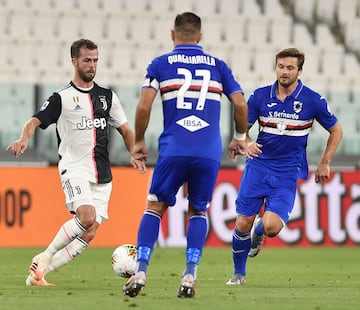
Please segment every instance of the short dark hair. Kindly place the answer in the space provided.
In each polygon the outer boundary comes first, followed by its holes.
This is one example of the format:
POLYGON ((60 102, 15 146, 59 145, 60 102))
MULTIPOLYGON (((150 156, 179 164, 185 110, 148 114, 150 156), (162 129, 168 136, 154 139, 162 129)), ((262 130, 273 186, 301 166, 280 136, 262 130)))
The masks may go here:
POLYGON ((298 69, 301 71, 305 60, 305 56, 303 52, 296 48, 288 48, 282 50, 276 54, 276 63, 279 58, 292 57, 293 57, 297 58, 298 62, 298 69))
POLYGON ((85 48, 90 50, 94 50, 98 48, 96 44, 92 41, 87 39, 80 39, 72 43, 70 50, 71 58, 78 58, 80 54, 80 50, 81 48, 85 48))
POLYGON ((191 12, 185 12, 177 15, 175 19, 174 28, 175 31, 183 36, 188 37, 198 34, 201 30, 201 18, 195 14, 191 12))

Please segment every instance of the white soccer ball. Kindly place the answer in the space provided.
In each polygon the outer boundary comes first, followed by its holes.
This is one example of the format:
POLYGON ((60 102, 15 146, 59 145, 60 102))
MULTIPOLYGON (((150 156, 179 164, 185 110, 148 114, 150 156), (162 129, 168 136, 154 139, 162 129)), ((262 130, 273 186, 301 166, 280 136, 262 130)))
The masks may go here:
POLYGON ((134 274, 136 266, 137 247, 135 245, 131 244, 124 244, 116 248, 112 254, 112 267, 115 273, 119 276, 124 278, 128 278, 132 276, 134 274))

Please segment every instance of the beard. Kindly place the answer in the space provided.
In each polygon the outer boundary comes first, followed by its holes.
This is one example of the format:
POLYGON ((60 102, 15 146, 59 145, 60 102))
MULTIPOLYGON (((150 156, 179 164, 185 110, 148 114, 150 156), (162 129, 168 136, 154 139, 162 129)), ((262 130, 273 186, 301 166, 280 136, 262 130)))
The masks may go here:
POLYGON ((285 88, 289 88, 291 86, 295 83, 296 83, 298 79, 297 80, 297 76, 295 79, 284 78, 280 77, 278 81, 279 85, 285 88))
POLYGON ((94 71, 90 71, 86 72, 79 70, 78 73, 79 73, 79 77, 85 82, 87 83, 92 81, 94 79, 95 75, 95 69, 94 71))

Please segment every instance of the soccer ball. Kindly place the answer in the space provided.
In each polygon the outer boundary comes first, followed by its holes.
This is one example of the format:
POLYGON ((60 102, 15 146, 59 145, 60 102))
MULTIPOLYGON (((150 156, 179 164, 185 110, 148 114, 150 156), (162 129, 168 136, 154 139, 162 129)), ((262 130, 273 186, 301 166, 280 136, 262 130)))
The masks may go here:
POLYGON ((134 274, 136 266, 136 261, 137 249, 135 245, 131 244, 124 244, 116 248, 112 254, 112 267, 115 273, 119 276, 124 278, 128 278, 132 276, 134 274))

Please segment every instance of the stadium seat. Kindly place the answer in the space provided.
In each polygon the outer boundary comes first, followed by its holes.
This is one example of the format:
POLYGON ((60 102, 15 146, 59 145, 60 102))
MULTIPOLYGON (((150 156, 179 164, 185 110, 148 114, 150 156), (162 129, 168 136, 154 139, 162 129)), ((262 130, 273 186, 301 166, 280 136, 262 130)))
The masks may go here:
POLYGON ((309 45, 307 46, 302 47, 304 48, 300 48, 305 54, 305 61, 304 63, 302 77, 312 77, 318 75, 320 72, 320 59, 321 51, 318 47, 309 45))
POLYGON ((176 0, 170 0, 170 12, 174 15, 173 17, 174 19, 175 15, 181 13, 189 11, 195 11, 195 7, 194 0, 180 0, 182 1, 176 0))
POLYGON ((262 1, 263 5, 263 14, 267 15, 270 18, 274 18, 274 19, 278 18, 281 18, 287 15, 286 14, 284 8, 280 2, 279 0, 264 0, 262 1), (274 13, 275 12, 277 13, 275 18, 274 13))
POLYGON ((258 73, 263 73, 267 75, 272 74, 275 80, 275 56, 278 51, 278 49, 273 45, 264 45, 260 47, 258 47, 254 49, 254 59, 253 70, 258 73))
POLYGON ((313 46, 314 42, 312 37, 306 25, 301 23, 295 23, 293 26, 293 32, 291 40, 291 43, 300 48, 301 47, 313 46))
POLYGON ((345 33, 345 43, 347 47, 351 50, 356 52, 360 54, 360 17, 359 19, 355 19, 346 23, 344 31, 345 33))
POLYGON ((215 45, 222 44, 225 40, 225 31, 224 26, 222 21, 216 18, 212 18, 214 19, 208 19, 203 22, 202 23, 202 44, 209 45, 215 45))
POLYGON ((331 46, 335 46, 338 44, 337 43, 334 36, 331 32, 328 24, 323 22, 321 23, 317 23, 315 27, 315 44, 318 46, 327 47, 331 46))
POLYGON ((135 0, 137 1, 129 0, 122 0, 122 7, 123 13, 127 14, 125 15, 130 15, 131 17, 136 16, 143 16, 149 11, 148 2, 147 0, 135 0))
POLYGON ((354 54, 352 53, 348 53, 345 55, 344 64, 344 73, 345 73, 347 77, 354 78, 359 78, 360 76, 360 64, 358 60, 354 54))
POLYGON ((288 46, 291 39, 292 27, 293 22, 291 17, 287 15, 282 15, 284 16, 269 16, 269 43, 275 45, 283 47, 287 47, 288 46))
POLYGON ((271 28, 270 27, 270 23, 271 25, 269 18, 268 18, 264 16, 260 16, 256 17, 252 16, 251 18, 247 18, 245 24, 246 25, 245 30, 245 41, 255 46, 263 46, 263 45, 268 43, 269 41, 271 28))
MULTIPOLYGON (((80 11, 80 14, 87 14, 89 13, 94 15, 95 14, 99 14, 102 12, 103 8, 103 3, 107 2, 108 1, 96 0, 85 0, 87 1, 79 0, 74 0, 75 2, 75 8, 80 11)), ((115 0, 110 0, 113 1, 115 0)))
POLYGON ((340 76, 344 74, 344 63, 345 51, 343 46, 339 45, 331 45, 322 47, 320 51, 321 56, 319 56, 320 63, 320 67, 319 69, 321 74, 328 76, 340 76))
MULTIPOLYGON (((224 35, 225 46, 240 48, 245 44, 246 44, 245 39, 246 25, 245 27, 246 21, 246 20, 239 16, 235 17, 229 18, 222 22, 224 29, 223 33, 224 35)), ((204 31, 206 35, 206 30, 204 30, 204 31)))
POLYGON ((193 4, 194 12, 198 14, 205 20, 210 20, 214 18, 219 15, 219 0, 208 0, 204 3, 200 1, 194 1, 193 4))
MULTIPOLYGON (((161 18, 163 18, 167 15, 172 14, 171 10, 172 0, 164 0, 160 1, 149 1, 148 5, 148 9, 150 13, 151 11, 152 16, 158 16, 161 18)), ((171 20, 173 20, 175 16, 173 16, 171 15, 171 20)))
POLYGON ((1 9, 1 11, 6 12, 6 14, 15 13, 13 12, 22 13, 28 13, 32 11, 32 9, 31 5, 32 1, 30 0, 2 0, 4 1, 0 1, 1 9))
POLYGON ((130 21, 129 19, 117 18, 109 18, 105 23, 105 37, 109 40, 115 42, 119 44, 127 44, 124 42, 128 42, 130 37, 130 21))
POLYGON ((294 5, 294 12, 296 19, 297 19, 306 23, 307 24, 311 24, 314 22, 315 18, 315 8, 316 0, 295 0, 293 1, 294 5))
POLYGON ((34 40, 38 40, 46 42, 52 42, 56 40, 55 35, 56 37, 57 31, 57 25, 58 17, 57 15, 52 13, 48 13, 43 15, 40 13, 38 13, 37 17, 33 19, 32 23, 32 37, 34 40))
MULTIPOLYGON (((101 1, 100 6, 101 4, 101 9, 105 15, 108 15, 110 19, 115 18, 121 16, 125 16, 127 15, 126 8, 124 3, 124 0, 108 0, 106 1, 101 1)), ((133 1, 134 3, 135 4, 141 1, 133 1)))
POLYGON ((261 16, 261 10, 259 4, 256 2, 258 1, 248 0, 241 0, 240 8, 241 12, 242 15, 246 16, 250 16, 255 18, 261 16))
MULTIPOLYGON (((56 1, 50 0, 27 0, 28 3, 29 1, 29 6, 33 12, 39 13, 39 12, 48 14, 54 11, 55 9, 58 10, 57 4, 56 1)), ((66 1, 62 1, 62 2, 65 8, 67 6, 66 3, 72 3, 68 0, 64 0, 66 1)))
POLYGON ((253 46, 249 45, 243 45, 241 48, 237 49, 236 48, 230 51, 230 65, 235 74, 236 74, 240 76, 250 71, 253 71, 255 58, 254 57, 255 53, 255 49, 253 46))
POLYGON ((5 12, 1 10, 0 11, 0 38, 1 42, 8 40, 11 38, 10 35, 10 23, 11 15, 10 15, 5 12))
POLYGON ((32 35, 33 21, 33 17, 31 13, 27 13, 23 12, 24 13, 13 13, 10 15, 9 28, 9 35, 13 38, 15 38, 19 40, 28 40, 31 35, 32 35))
POLYGON ((338 0, 318 0, 316 1, 315 10, 315 17, 317 18, 317 22, 324 22, 330 25, 334 25, 335 23, 335 15, 337 7, 337 4, 338 0))
POLYGON ((165 50, 167 50, 173 47, 173 43, 171 39, 171 31, 173 28, 174 19, 172 18, 160 18, 155 22, 153 24, 153 36, 152 40, 159 46, 163 46, 165 50))
POLYGON ((339 23, 341 27, 345 27, 346 24, 357 18, 359 18, 360 10, 360 1, 358 0, 347 0, 345 1, 338 1, 337 4, 337 8, 336 15, 338 22, 339 23))
POLYGON ((242 5, 241 7, 242 0, 229 0, 225 1, 219 1, 219 14, 221 14, 221 16, 226 16, 226 19, 236 17, 240 17, 238 16, 242 14, 242 5))
POLYGON ((129 21, 129 36, 128 38, 131 43, 131 44, 135 44, 150 43, 154 41, 155 33, 155 26, 156 20, 149 18, 142 17, 142 18, 138 16, 133 18, 129 21))

